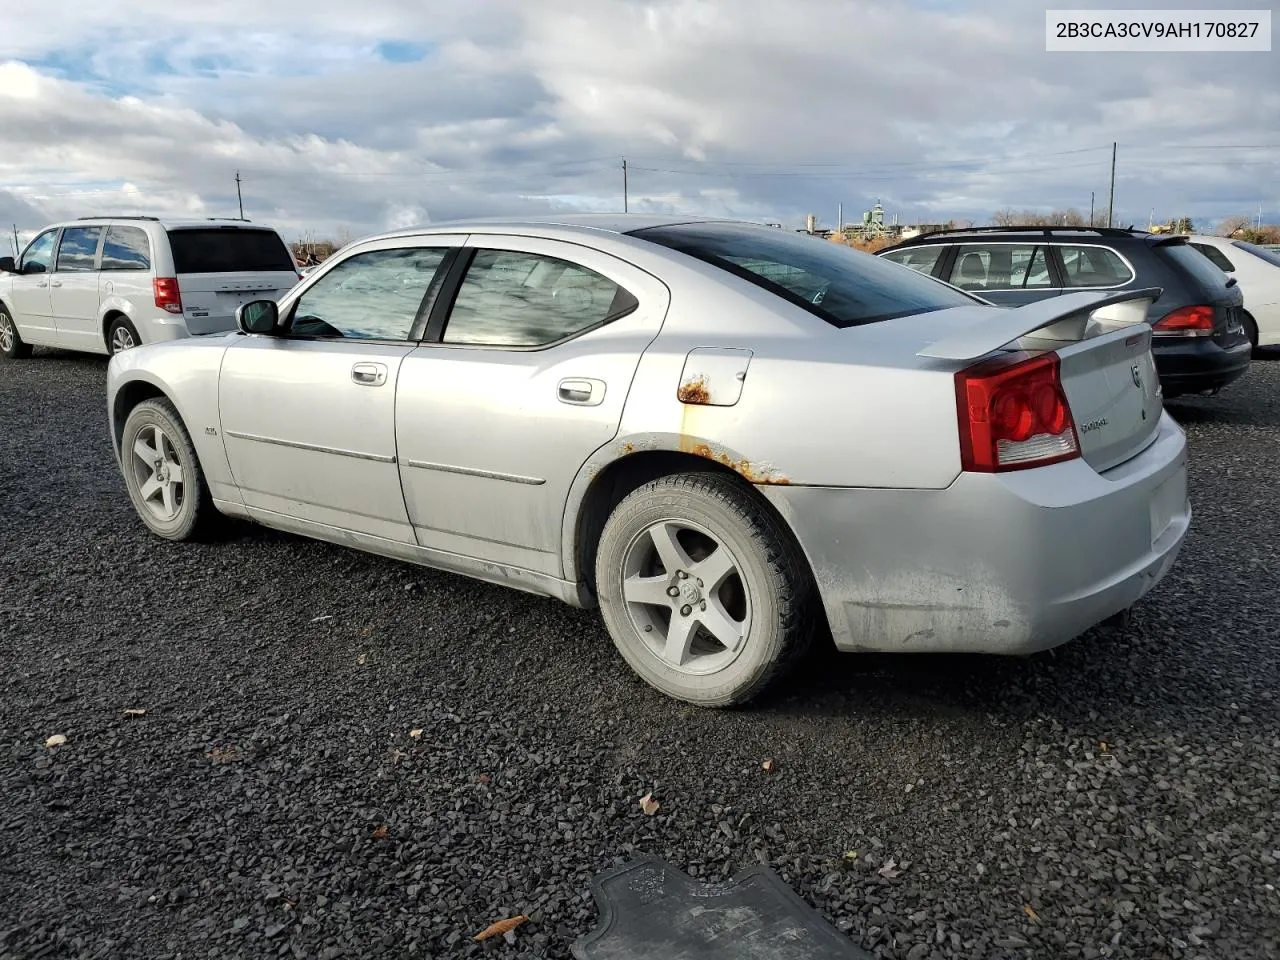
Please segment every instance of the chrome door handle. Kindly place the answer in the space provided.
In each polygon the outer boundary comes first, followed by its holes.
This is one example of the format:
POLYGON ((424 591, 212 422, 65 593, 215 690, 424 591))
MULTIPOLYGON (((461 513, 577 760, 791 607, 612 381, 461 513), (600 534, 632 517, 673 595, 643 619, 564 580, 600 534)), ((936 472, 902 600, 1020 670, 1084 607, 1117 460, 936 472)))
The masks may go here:
POLYGON ((37 287, 43 288, 48 286, 48 282, 43 280, 36 282, 37 287))
POLYGON ((603 381, 584 378, 578 379, 562 379, 558 385, 558 399, 562 402, 571 404, 593 406, 603 402, 606 386, 603 381))
POLYGON ((49 285, 52 287, 62 287, 62 282, 57 280, 52 280, 49 285))
POLYGON ((351 378, 353 382, 360 385, 375 386, 382 386, 387 380, 387 369, 385 365, 380 363, 363 362, 353 365, 351 372, 351 378))

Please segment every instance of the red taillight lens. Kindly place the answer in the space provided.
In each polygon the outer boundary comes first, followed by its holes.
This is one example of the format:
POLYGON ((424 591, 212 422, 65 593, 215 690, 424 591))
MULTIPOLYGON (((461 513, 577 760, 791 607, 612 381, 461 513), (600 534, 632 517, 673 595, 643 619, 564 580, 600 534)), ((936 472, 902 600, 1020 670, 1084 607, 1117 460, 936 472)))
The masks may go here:
POLYGON ((162 278, 158 277, 153 280, 154 300, 155 306, 175 314, 181 314, 183 310, 178 282, 176 278, 162 278))
POLYGON ((1153 325, 1153 334, 1184 336, 1211 336, 1214 329, 1214 309, 1206 304, 1181 308, 1172 311, 1159 321, 1153 325))
POLYGON ((1071 411, 1061 385, 1058 356, 1052 353, 1030 356, 1021 352, 990 359, 956 373, 956 385, 962 468, 967 471, 998 472, 1045 465, 1078 457, 1080 453, 1071 411))

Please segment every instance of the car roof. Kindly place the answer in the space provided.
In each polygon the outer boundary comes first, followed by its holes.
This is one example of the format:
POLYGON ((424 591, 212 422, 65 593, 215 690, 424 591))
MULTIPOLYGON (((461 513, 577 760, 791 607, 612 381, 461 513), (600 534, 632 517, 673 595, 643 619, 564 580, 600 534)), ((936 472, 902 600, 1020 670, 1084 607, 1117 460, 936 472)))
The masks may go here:
POLYGON ((360 242, 401 237, 460 232, 540 234, 546 231, 623 234, 648 228, 700 223, 744 224, 769 229, 762 224, 732 219, 701 216, 690 216, 617 213, 563 213, 518 217, 469 218, 435 222, 364 237, 360 242))
POLYGON ((973 241, 1014 239, 1023 240, 1034 237, 1042 244, 1064 244, 1130 242, 1157 245, 1189 239, 1183 234, 1158 234, 1135 228, 1122 228, 1071 226, 1016 225, 1005 227, 982 227, 935 231, 919 235, 880 250, 879 254, 909 247, 943 243, 957 243, 973 241))
POLYGON ((44 230, 78 226, 91 226, 112 223, 124 223, 141 225, 154 224, 163 229, 177 229, 227 227, 241 227, 250 229, 273 230, 270 226, 236 218, 164 218, 148 216, 112 215, 84 217, 50 225, 44 230))

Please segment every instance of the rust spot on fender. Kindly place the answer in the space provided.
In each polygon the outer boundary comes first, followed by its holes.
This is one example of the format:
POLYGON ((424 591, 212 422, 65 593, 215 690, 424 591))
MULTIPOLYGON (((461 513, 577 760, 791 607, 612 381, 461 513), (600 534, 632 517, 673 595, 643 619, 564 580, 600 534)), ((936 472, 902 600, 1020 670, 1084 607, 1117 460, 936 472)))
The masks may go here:
POLYGON ((734 459, 722 450, 718 452, 705 443, 698 443, 687 449, 690 453, 719 463, 735 471, 750 483, 762 485, 790 485, 789 479, 770 467, 755 464, 745 459, 734 459))
POLYGON ((710 392, 705 376, 700 374, 682 383, 678 390, 677 396, 682 403, 696 405, 708 405, 710 401, 710 392))
POLYGON ((635 447, 633 443, 629 442, 624 442, 621 447, 621 451, 625 456, 635 452, 635 447))

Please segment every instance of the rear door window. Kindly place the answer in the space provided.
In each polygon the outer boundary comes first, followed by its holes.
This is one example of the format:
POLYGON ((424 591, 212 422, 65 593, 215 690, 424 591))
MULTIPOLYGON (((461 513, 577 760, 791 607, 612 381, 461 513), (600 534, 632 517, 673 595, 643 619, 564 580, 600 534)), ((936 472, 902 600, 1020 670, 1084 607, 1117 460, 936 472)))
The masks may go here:
POLYGON ((876 256, 855 251, 847 246, 765 227, 728 223, 689 223, 636 230, 631 235, 699 259, 758 286, 840 328, 876 322, 983 302, 933 279, 897 267, 876 256))
POLYGON ((1128 282, 1134 275, 1125 262, 1115 251, 1104 247, 1090 246, 1059 245, 1058 250, 1063 268, 1065 286, 1069 288, 1093 288, 1118 286, 1128 282))
POLYGON ((235 273, 256 272, 294 272, 294 263, 282 240, 274 231, 236 228, 173 229, 168 233, 177 274, 235 273))
POLYGON ((477 252, 460 288, 443 333, 444 343, 517 347, 540 347, 561 341, 626 315, 639 305, 635 297, 609 279, 581 265, 545 255, 522 252, 484 249, 477 252))
POLYGON ((1235 268, 1231 261, 1217 248, 1209 244, 1197 243, 1189 244, 1207 258, 1217 267, 1227 273, 1234 272, 1235 268))
POLYGON ((1013 290, 1047 288, 1052 285, 1044 248, 1036 245, 1000 244, 965 244, 958 247, 952 268, 951 283, 961 288, 978 292, 985 290, 1013 290))
POLYGON ((109 227, 103 247, 101 269, 105 271, 115 271, 130 270, 145 271, 150 269, 150 247, 147 233, 139 227, 119 225, 113 225, 109 227))
POLYGON ((98 246, 103 227, 99 226, 69 227, 63 230, 56 261, 56 269, 60 272, 88 272, 94 270, 98 246))
POLYGON ((897 250, 882 254, 882 258, 911 268, 924 275, 932 275, 939 261, 947 248, 942 245, 930 245, 897 250))

